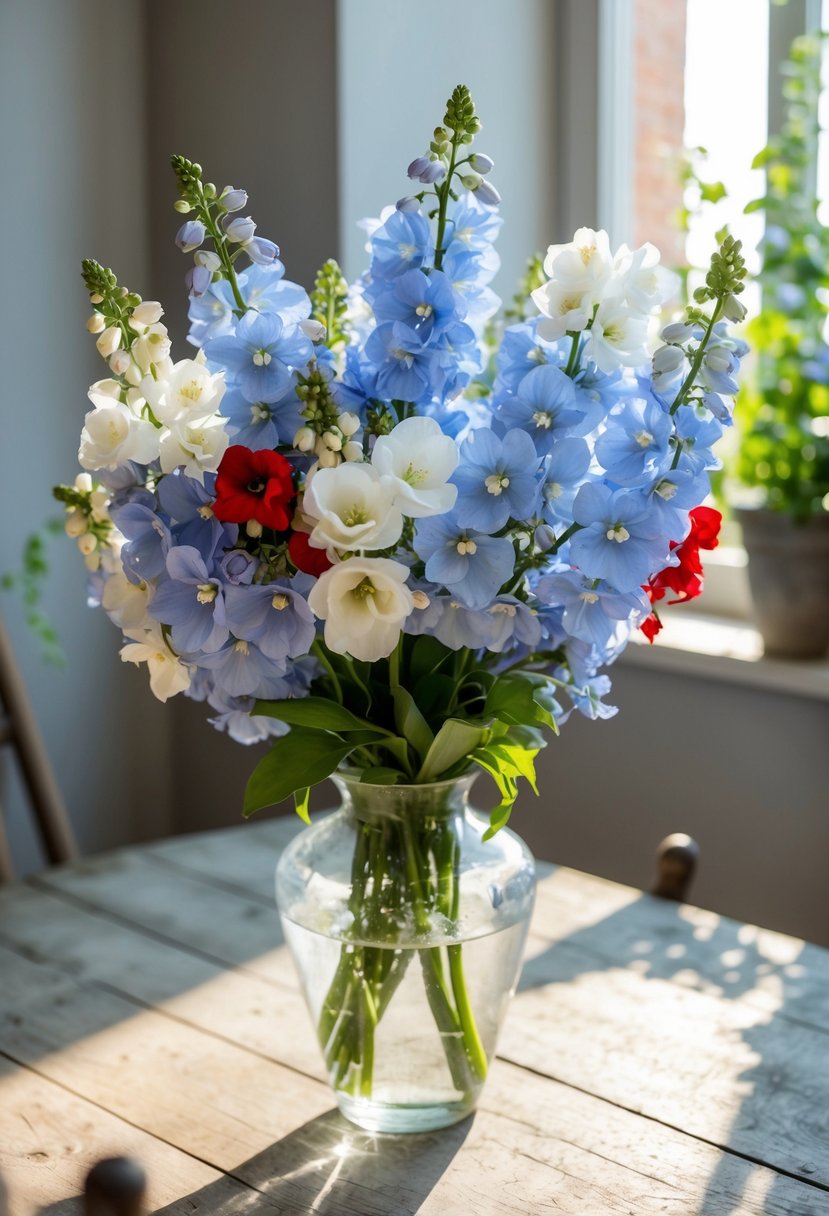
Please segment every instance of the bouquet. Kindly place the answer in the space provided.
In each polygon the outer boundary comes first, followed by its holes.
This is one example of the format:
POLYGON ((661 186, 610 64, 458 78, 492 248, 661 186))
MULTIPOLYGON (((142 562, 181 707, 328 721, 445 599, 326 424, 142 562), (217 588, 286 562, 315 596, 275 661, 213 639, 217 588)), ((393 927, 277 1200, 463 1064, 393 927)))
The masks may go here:
MULTIPOLYGON (((123 632, 122 659, 147 667, 152 691, 163 700, 180 693, 208 704, 213 725, 245 744, 273 741, 247 785, 246 815, 291 796, 306 819, 309 789, 343 766, 365 783, 394 787, 434 783, 482 768, 500 793, 485 838, 505 825, 522 779, 534 786, 534 757, 574 709, 594 719, 609 717, 607 668, 637 629, 658 630, 655 606, 669 592, 684 599, 701 589, 700 548, 716 544, 717 514, 704 507, 716 441, 729 421, 743 344, 729 334, 745 275, 739 242, 725 238, 691 304, 657 336, 662 310, 677 284, 652 245, 612 250, 606 233, 582 228, 568 244, 551 245, 516 321, 505 326, 491 282, 498 268, 499 193, 490 182, 492 160, 472 147, 480 126, 467 88, 457 87, 427 148, 407 168, 414 190, 367 224, 368 270, 349 285, 334 261, 325 262, 310 293, 286 278, 277 245, 257 233, 244 190, 205 182, 201 166, 176 155, 178 247, 194 261, 187 274, 192 355, 174 362, 160 306, 118 285, 114 273, 89 260, 82 271, 94 310, 88 324, 109 374, 91 387, 75 484, 56 489, 90 572, 90 597, 123 632)), ((354 1030, 368 997, 376 1026, 391 972, 344 948, 319 1028, 330 1066, 363 1093, 370 1084, 368 1030, 354 1030), (349 1000, 356 1017, 340 1018, 349 1000)), ((386 872, 403 857, 418 891, 416 917, 452 909, 453 850, 434 832, 386 839, 386 872)), ((435 1018, 457 1035, 462 1066, 476 1079, 487 1069, 458 961, 449 978, 431 974, 435 1018)), ((367 846, 354 864, 362 882, 353 918, 403 917, 401 885, 379 880, 367 846)))

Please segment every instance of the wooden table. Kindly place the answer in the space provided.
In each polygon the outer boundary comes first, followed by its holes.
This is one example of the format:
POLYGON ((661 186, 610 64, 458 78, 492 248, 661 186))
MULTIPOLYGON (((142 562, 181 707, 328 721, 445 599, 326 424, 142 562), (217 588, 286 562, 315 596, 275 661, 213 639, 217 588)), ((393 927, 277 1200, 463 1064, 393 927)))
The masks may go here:
POLYGON ((829 952, 565 869, 545 869, 522 982, 502 1036, 501 1050, 476 1117, 447 1131, 413 1138, 376 1138, 348 1125, 335 1111, 274 911, 271 886, 275 855, 297 826, 284 819, 117 852, 0 889, 0 1171, 11 1188, 13 1215, 78 1213, 78 1190, 86 1170, 101 1156, 125 1153, 142 1161, 150 1176, 152 1209, 171 1214, 318 1213, 337 1216, 564 1213, 585 1216, 753 1213, 806 1216, 829 1213, 829 952))

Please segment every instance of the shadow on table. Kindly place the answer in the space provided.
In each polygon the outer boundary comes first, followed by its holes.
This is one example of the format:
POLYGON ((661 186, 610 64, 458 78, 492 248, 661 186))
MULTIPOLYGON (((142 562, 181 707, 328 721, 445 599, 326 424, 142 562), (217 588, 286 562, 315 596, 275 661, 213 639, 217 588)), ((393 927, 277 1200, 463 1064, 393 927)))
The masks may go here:
POLYGON ((240 1199, 239 1195, 228 1195, 227 1179, 222 1179, 158 1211, 156 1216, 180 1216, 184 1213, 203 1213, 208 1216, 238 1216, 250 1213, 312 1213, 316 1216, 415 1216, 459 1150, 472 1126, 472 1117, 439 1132, 404 1136, 383 1136, 361 1131, 349 1123, 335 1110, 314 1119, 234 1169, 232 1175, 261 1193, 258 1198, 240 1199))
MULTIPOLYGON (((816 1187, 813 1198, 805 1187, 804 1207, 791 1208, 791 1179, 777 1174, 762 1199, 752 1197, 756 1206, 743 1207, 756 1163, 734 1154, 752 1155, 750 1131, 759 1125, 767 1129, 765 1140, 772 1158, 804 1180, 813 1175, 818 1186, 829 1186, 827 1161, 794 1160, 804 1131, 817 1120, 823 1123, 827 1087, 820 1098, 821 1081, 829 1080, 829 1050, 816 1055, 811 1094, 803 1091, 803 1070, 796 1076, 790 1058, 786 1021, 810 1022, 817 1036, 826 1021, 829 993, 822 996, 815 980, 809 988, 809 973, 800 943, 793 952, 785 939, 774 939, 780 944, 770 950, 757 943, 757 930, 710 913, 644 895, 597 922, 562 938, 525 963, 518 992, 571 982, 589 974, 621 968, 634 969, 646 979, 673 981, 727 1000, 738 1000, 764 988, 774 993, 767 1009, 755 1000, 758 1022, 734 1032, 757 1058, 757 1063, 733 1078, 743 1096, 723 1140, 726 1148, 710 1176, 698 1216, 724 1216, 728 1213, 748 1211, 775 1216, 818 1216, 829 1211, 829 1195, 816 1187)), ((704 1080, 698 1095, 702 1107, 706 1103, 704 1080)), ((813 1126, 809 1131, 813 1145, 820 1130, 813 1126)))

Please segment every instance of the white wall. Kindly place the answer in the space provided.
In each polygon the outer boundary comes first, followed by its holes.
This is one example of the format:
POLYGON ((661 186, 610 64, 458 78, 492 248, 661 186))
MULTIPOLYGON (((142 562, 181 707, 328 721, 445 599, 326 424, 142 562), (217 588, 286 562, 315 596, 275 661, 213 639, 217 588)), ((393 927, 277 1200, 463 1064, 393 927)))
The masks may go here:
MULTIPOLYGON (((4 0, 0 10, 0 159, 2 170, 3 289, 0 293, 0 367, 0 570, 17 567, 24 535, 59 510, 49 494, 53 481, 73 479, 88 385, 103 368, 84 327, 89 308, 80 276, 80 258, 90 255, 113 265, 143 293, 147 287, 146 211, 144 194, 143 37, 140 0, 124 0, 116 6, 104 0, 4 0)), ((65 672, 43 666, 14 595, 0 597, 0 609, 10 630, 57 775, 82 846, 91 851, 130 837, 155 834, 166 822, 167 760, 163 715, 138 675, 122 668, 117 656, 117 634, 103 615, 85 608, 83 563, 69 540, 53 539, 45 607, 58 629, 68 658, 65 672)), ((26 869, 38 860, 7 752, 0 761, 0 803, 4 803, 20 864, 26 869)))
POLYGON ((496 160, 492 179, 502 193, 504 224, 499 244, 503 267, 495 288, 509 298, 529 256, 555 240, 553 208, 555 49, 553 27, 554 6, 546 0, 526 0, 508 5, 501 0, 422 0, 338 0, 338 16, 341 248, 347 277, 358 275, 365 266, 364 234, 354 226, 361 217, 377 215, 383 206, 414 190, 405 173, 409 161, 426 152, 433 128, 442 121, 447 97, 458 82, 469 85, 484 127, 475 146, 496 160))

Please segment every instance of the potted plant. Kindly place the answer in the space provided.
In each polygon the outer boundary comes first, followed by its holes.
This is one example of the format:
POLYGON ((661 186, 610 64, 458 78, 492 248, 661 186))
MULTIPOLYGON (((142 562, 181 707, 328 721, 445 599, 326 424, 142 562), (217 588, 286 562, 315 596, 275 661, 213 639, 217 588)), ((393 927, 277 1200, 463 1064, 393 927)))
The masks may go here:
POLYGON ((829 307, 829 230, 819 219, 815 161, 820 126, 818 117, 822 39, 813 35, 796 39, 784 67, 787 110, 782 130, 755 159, 754 166, 766 169, 766 192, 746 209, 764 212, 765 228, 758 279, 762 292, 762 311, 749 325, 749 339, 756 353, 753 372, 744 383, 737 401, 737 418, 743 433, 734 471, 747 493, 746 504, 737 511, 749 557, 749 577, 757 622, 768 656, 805 659, 823 657, 829 645, 829 351, 825 337, 829 307))

